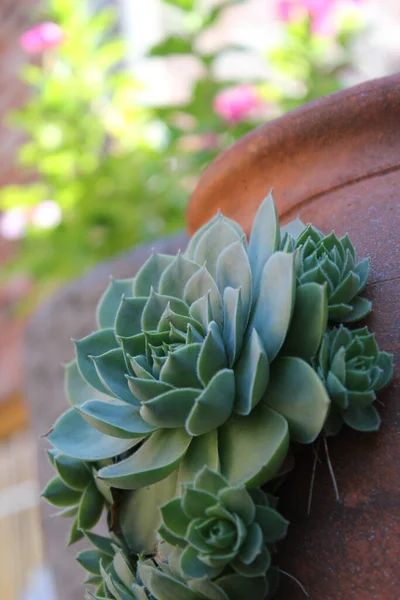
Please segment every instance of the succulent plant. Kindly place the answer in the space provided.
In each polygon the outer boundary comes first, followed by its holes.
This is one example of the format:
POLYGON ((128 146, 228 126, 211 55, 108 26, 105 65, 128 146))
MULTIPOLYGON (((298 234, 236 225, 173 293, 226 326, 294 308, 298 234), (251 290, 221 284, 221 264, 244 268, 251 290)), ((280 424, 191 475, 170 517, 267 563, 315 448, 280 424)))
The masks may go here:
POLYGON ((288 252, 299 250, 296 260, 296 273, 300 284, 315 282, 321 284, 326 283, 328 296, 329 316, 330 321, 348 323, 357 321, 365 317, 371 310, 371 302, 359 296, 365 287, 368 279, 370 261, 367 257, 357 264, 354 247, 347 234, 340 239, 332 232, 326 236, 309 223, 296 239, 290 234, 290 230, 285 235, 281 243, 281 249, 288 252))
MULTIPOLYGON (((196 579, 186 579, 182 577, 175 563, 174 551, 172 551, 167 562, 150 560, 140 561, 138 565, 138 576, 150 594, 150 598, 156 600, 242 600, 247 597, 253 600, 270 600, 274 595, 278 581, 278 571, 271 569, 268 578, 262 577, 256 577, 250 578, 234 573, 223 575, 212 581, 206 578, 196 579)), ((127 596, 126 600, 131 600, 127 596)))
POLYGON ((329 406, 329 399, 321 381, 307 362, 318 350, 327 322, 326 286, 314 282, 297 285, 294 267, 295 255, 279 251, 280 230, 273 198, 270 194, 261 205, 256 217, 248 244, 240 226, 219 214, 193 236, 185 254, 180 253, 175 257, 153 253, 133 280, 112 281, 99 304, 97 314, 99 330, 76 342, 76 359, 67 368, 66 389, 72 408, 57 421, 48 438, 59 451, 71 457, 90 463, 108 459, 112 463, 98 471, 98 478, 112 487, 134 491, 123 496, 120 505, 121 526, 131 550, 137 552, 152 549, 159 518, 158 506, 174 496, 180 484, 190 481, 203 464, 217 470, 233 485, 260 485, 275 476, 287 453, 289 438, 304 443, 312 442, 321 431, 329 406))
POLYGON ((370 333, 367 327, 360 328, 352 331, 342 325, 333 329, 325 334, 318 356, 314 364, 319 375, 324 382, 332 401, 324 431, 329 435, 333 435, 339 432, 343 422, 353 429, 361 431, 374 431, 378 429, 380 424, 380 417, 373 404, 376 399, 376 393, 387 385, 392 377, 393 369, 393 355, 379 350, 374 334, 370 333))
POLYGON ((158 533, 165 541, 179 548, 179 561, 180 569, 184 577, 195 579, 207 578, 213 579, 230 570, 246 577, 264 577, 270 567, 271 559, 269 546, 282 538, 286 535, 288 523, 275 509, 269 506, 268 497, 260 489, 248 490, 243 486, 233 486, 219 473, 204 467, 196 476, 193 482, 183 486, 182 495, 169 501, 161 507, 162 523, 158 533))
POLYGON ((87 600, 101 600, 104 598, 111 598, 114 600, 149 600, 149 596, 144 588, 137 580, 134 573, 136 566, 136 560, 133 566, 121 548, 112 544, 110 539, 92 535, 92 541, 98 547, 94 550, 88 550, 79 553, 77 557, 78 562, 84 567, 86 571, 94 575, 86 582, 95 585, 100 584, 94 594, 87 592, 86 596, 87 600))
POLYGON ((110 506, 113 501, 109 486, 97 478, 97 465, 86 463, 80 460, 72 458, 56 450, 49 450, 48 454, 50 462, 58 473, 48 484, 41 494, 49 503, 61 509, 56 515, 67 518, 73 518, 68 544, 71 545, 83 538, 85 533, 93 528, 99 520, 104 508, 110 506))

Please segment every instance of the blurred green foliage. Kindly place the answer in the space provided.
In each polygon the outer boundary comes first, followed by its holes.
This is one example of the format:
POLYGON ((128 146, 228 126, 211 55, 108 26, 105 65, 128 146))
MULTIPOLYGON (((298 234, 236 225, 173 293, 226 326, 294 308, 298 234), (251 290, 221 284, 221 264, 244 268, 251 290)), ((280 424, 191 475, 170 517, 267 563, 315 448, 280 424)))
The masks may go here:
POLYGON ((201 0, 162 0, 167 8, 176 12, 180 18, 180 31, 156 44, 149 52, 149 56, 193 55, 201 64, 202 74, 195 85, 189 101, 179 106, 145 107, 140 100, 141 87, 125 64, 126 48, 115 32, 117 17, 109 7, 92 13, 87 0, 49 0, 44 18, 58 23, 66 34, 62 45, 42 53, 40 64, 26 64, 21 75, 32 88, 32 94, 25 106, 12 116, 12 123, 26 132, 27 138, 19 153, 20 165, 33 174, 33 184, 7 187, 0 192, 0 208, 6 211, 18 207, 29 210, 46 200, 54 200, 62 211, 62 220, 57 226, 45 228, 29 223, 13 267, 30 272, 37 281, 55 283, 75 275, 100 261, 142 241, 160 236, 183 226, 185 200, 204 166, 217 154, 260 122, 341 87, 340 73, 351 66, 349 48, 360 23, 347 23, 332 38, 324 39, 314 35, 308 17, 284 25, 282 40, 264 56, 271 72, 270 81, 256 79, 249 82, 257 90, 263 110, 229 123, 215 111, 214 100, 223 89, 240 82, 219 80, 215 74, 215 62, 226 52, 246 52, 246 48, 228 45, 212 53, 201 50, 200 35, 218 23, 225 10, 246 0, 226 0, 212 8, 206 8, 201 0))

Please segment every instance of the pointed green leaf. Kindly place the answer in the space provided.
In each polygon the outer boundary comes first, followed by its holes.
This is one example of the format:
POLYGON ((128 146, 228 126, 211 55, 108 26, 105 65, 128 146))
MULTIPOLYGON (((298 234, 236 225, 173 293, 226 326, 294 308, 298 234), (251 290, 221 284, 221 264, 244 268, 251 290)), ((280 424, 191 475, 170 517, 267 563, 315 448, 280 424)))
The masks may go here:
POLYGON ((104 468, 99 471, 99 477, 114 487, 122 489, 132 489, 153 484, 168 476, 178 465, 190 444, 191 438, 184 429, 166 429, 157 431, 151 435, 137 451, 128 458, 118 463, 104 468))
POLYGON ((98 325, 100 329, 114 328, 115 318, 123 296, 129 297, 133 295, 133 289, 134 279, 114 280, 116 279, 111 278, 109 285, 100 300, 97 306, 96 316, 98 325))
MULTIPOLYGON (((349 323, 354 322, 360 320, 364 318, 371 312, 372 308, 372 303, 368 300, 361 297, 357 296, 349 303, 352 309, 352 310, 345 315, 340 317, 338 320, 342 321, 344 323, 349 323)), ((332 318, 330 312, 329 314, 329 318, 332 318)))
POLYGON ((95 461, 116 456, 125 452, 137 444, 137 440, 133 439, 128 440, 109 437, 101 433, 88 424, 78 412, 74 409, 70 409, 59 418, 47 438, 56 448, 68 455, 80 459, 90 461, 95 461))
POLYGON ((141 322, 143 310, 148 300, 148 297, 135 297, 131 298, 123 297, 115 319, 115 332, 116 336, 125 337, 125 338, 135 336, 142 332, 141 322))
POLYGON ((158 291, 159 282, 162 274, 168 266, 173 260, 173 256, 166 255, 153 252, 147 261, 143 265, 137 274, 134 287, 135 296, 149 296, 152 288, 156 291, 158 291))
POLYGON ((285 340, 292 316, 295 298, 295 288, 294 255, 276 251, 270 258, 264 268, 260 285, 260 289, 248 331, 251 332, 252 328, 256 328, 264 347, 270 363, 276 357, 285 340))
POLYGON ((177 470, 170 474, 171 475, 159 482, 149 486, 143 487, 123 495, 119 509, 119 521, 124 538, 131 552, 138 554, 142 552, 153 552, 156 542, 156 533, 159 529, 161 520, 160 515, 160 507, 176 495, 177 470))
POLYGON ((118 347, 118 343, 115 337, 114 329, 104 329, 93 333, 86 337, 76 341, 75 342, 78 368, 84 379, 97 390, 105 394, 109 395, 109 391, 104 385, 99 378, 94 364, 90 356, 98 356, 110 350, 118 347))
POLYGON ((104 559, 103 555, 99 550, 95 549, 91 549, 89 550, 85 550, 80 552, 76 555, 76 559, 79 564, 88 572, 94 575, 100 575, 100 560, 104 559))
POLYGON ((66 485, 75 490, 82 491, 87 485, 91 479, 91 474, 84 462, 70 457, 62 453, 58 453, 55 458, 54 465, 59 475, 66 485))
POLYGON ((294 311, 290 325, 282 350, 282 354, 288 356, 294 356, 308 360, 314 356, 319 348, 327 326, 328 316, 328 301, 326 289, 326 285, 321 285, 314 283, 309 283, 298 286, 296 293, 294 311))
POLYGON ((70 530, 69 535, 68 541, 67 545, 70 546, 78 542, 84 538, 84 534, 78 527, 78 516, 76 516, 70 530))
POLYGON ((241 561, 245 564, 250 564, 254 561, 258 554, 260 554, 264 543, 262 531, 260 527, 257 523, 251 523, 247 529, 247 534, 246 538, 241 547, 239 553, 239 557, 241 561))
POLYGON ((289 425, 291 439, 301 443, 310 443, 315 440, 321 431, 329 409, 330 402, 329 397, 323 384, 313 369, 303 360, 293 357, 283 357, 276 360, 271 371, 270 380, 265 399, 267 405, 285 417, 289 425))
POLYGON ((239 355, 243 345, 243 341, 247 320, 243 308, 241 296, 241 288, 237 289, 229 287, 224 289, 223 300, 224 324, 222 334, 228 360, 228 364, 231 368, 239 355))
POLYGON ((224 590, 230 600, 243 600, 243 598, 248 598, 252 600, 264 600, 267 590, 267 583, 265 577, 247 577, 237 574, 233 575, 226 575, 216 580, 215 583, 219 587, 224 590))
POLYGON ((215 374, 219 371, 227 367, 227 359, 224 345, 219 328, 215 321, 212 321, 208 327, 208 332, 203 344, 202 345, 198 360, 197 367, 199 377, 202 383, 206 386, 215 374))
POLYGON ((165 270, 160 280, 159 290, 161 294, 173 296, 179 298, 183 298, 185 286, 189 280, 199 269, 199 265, 183 256, 180 251, 165 270))
POLYGON ((186 388, 181 388, 168 391, 150 400, 143 404, 140 413, 145 421, 156 427, 167 428, 183 427, 188 416, 201 390, 186 388))
POLYGON ((360 279, 359 287, 357 291, 357 294, 361 293, 366 287, 369 273, 370 265, 370 257, 364 259, 357 264, 355 268, 355 272, 356 272, 360 279))
POLYGON ((245 319, 247 320, 251 306, 252 296, 252 275, 249 260, 245 249, 242 240, 238 240, 223 250, 217 261, 216 270, 217 284, 222 296, 226 287, 235 288, 241 288, 241 297, 245 319))
POLYGON ((288 426, 286 420, 279 414, 261 403, 247 416, 233 415, 223 426, 219 431, 219 445, 221 472, 229 481, 233 485, 239 485, 244 484, 248 487, 260 485, 271 479, 275 476, 287 455, 289 444, 288 426))
POLYGON ((222 308, 222 299, 215 281, 214 280, 207 270, 204 264, 190 279, 185 286, 184 295, 185 302, 190 305, 203 296, 210 292, 210 301, 213 318, 219 326, 222 326, 223 317, 222 308))
POLYGON ((80 500, 81 495, 79 491, 70 488, 62 481, 60 477, 56 476, 48 483, 41 495, 50 503, 57 507, 63 508, 64 507, 68 507, 76 505, 80 500))
POLYGON ((121 348, 116 348, 100 355, 91 357, 95 366, 97 374, 100 380, 109 391, 109 394, 114 396, 132 405, 137 406, 140 404, 130 390, 125 375, 127 370, 125 361, 124 354, 121 348))
POLYGON ((301 233, 305 230, 306 226, 299 218, 294 219, 296 220, 291 221, 280 228, 281 240, 282 240, 285 234, 289 235, 296 240, 297 240, 301 233))
POLYGON ((146 378, 146 379, 139 378, 127 376, 129 386, 133 394, 142 402, 146 402, 172 389, 172 386, 166 383, 153 379, 146 378))
POLYGON ((94 545, 101 553, 113 558, 115 553, 113 548, 111 539, 99 535, 90 531, 85 531, 85 535, 92 545, 94 545))
POLYGON ((207 598, 207 600, 230 600, 226 594, 222 589, 218 587, 211 581, 207 578, 201 578, 189 581, 189 587, 194 591, 199 593, 202 598, 207 598))
POLYGON ((127 439, 137 438, 136 443, 157 429, 157 428, 144 421, 140 414, 140 408, 129 405, 118 404, 96 401, 89 401, 77 409, 84 419, 97 430, 105 434, 116 438, 127 439))
POLYGON ((271 562, 271 556, 269 551, 264 545, 261 551, 251 563, 247 564, 241 561, 238 556, 232 563, 232 565, 236 572, 245 576, 246 577, 250 577, 265 576, 270 566, 271 562))
POLYGON ((216 374, 210 382, 205 390, 198 396, 188 417, 185 426, 188 433, 194 436, 201 435, 219 427, 228 419, 232 412, 235 395, 235 383, 234 372, 228 369, 224 369, 216 374))
POLYGON ((195 251, 194 260, 197 264, 203 265, 205 262, 208 271, 216 281, 216 267, 218 258, 224 249, 231 244, 240 239, 240 237, 235 229, 231 225, 222 215, 218 215, 216 221, 203 234, 199 240, 195 251))
POLYGON ((248 252, 249 259, 253 276, 253 287, 256 297, 263 274, 264 267, 274 252, 279 248, 280 240, 280 232, 279 221, 272 193, 272 190, 263 201, 258 210, 252 227, 248 252))
POLYGON ((197 474, 199 474, 208 467, 214 470, 219 470, 218 439, 217 431, 213 430, 206 434, 194 437, 187 451, 180 464, 178 478, 180 483, 192 482, 197 474))
POLYGON ((145 581, 145 585, 156 600, 204 600, 200 595, 190 589, 184 584, 157 569, 139 563, 139 567, 138 568, 140 577, 145 581))
POLYGON ((171 296, 163 295, 159 294, 152 289, 151 292, 142 314, 141 327, 144 332, 156 330, 161 317, 168 304, 175 313, 189 316, 189 309, 185 302, 171 296))
POLYGON ((191 317, 197 321, 202 326, 203 332, 207 331, 209 323, 212 322, 213 318, 211 302, 211 294, 209 290, 206 294, 191 304, 189 311, 191 317))
POLYGON ((187 529, 190 523, 190 519, 183 510, 182 505, 181 498, 175 498, 162 505, 160 509, 163 523, 176 537, 185 538, 187 529))
POLYGON ((286 536, 289 523, 282 515, 271 507, 263 506, 256 506, 256 521, 262 529, 264 541, 267 543, 272 543, 281 540, 286 536))
POLYGON ((245 525, 249 525, 254 520, 255 514, 255 505, 248 491, 243 487, 235 487, 231 486, 221 490, 218 494, 218 499, 229 512, 236 514, 241 518, 245 525))
POLYGON ((380 376, 374 387, 375 390, 380 390, 387 386, 391 379, 393 375, 393 354, 385 352, 379 352, 377 363, 377 365, 382 371, 380 376))
POLYGON ((261 341, 255 328, 252 331, 251 336, 244 349, 235 368, 236 396, 234 409, 237 414, 242 415, 248 415, 261 399, 267 387, 269 378, 269 362, 261 341))
POLYGON ((83 492, 79 506, 78 517, 78 527, 82 530, 91 530, 97 523, 101 516, 104 505, 104 499, 99 492, 94 482, 92 480, 83 492))
POLYGON ((214 495, 218 495, 218 492, 229 485, 228 481, 215 469, 209 468, 209 466, 205 466, 199 471, 194 479, 194 487, 197 489, 202 489, 214 495))
POLYGON ((370 405, 362 408, 357 407, 357 408, 350 407, 346 410, 341 411, 341 415, 346 424, 350 427, 356 430, 365 432, 376 431, 379 429, 381 420, 379 414, 374 406, 370 405))
POLYGON ((100 400, 103 399, 105 400, 110 398, 110 393, 104 394, 100 392, 90 385, 82 376, 79 370, 78 365, 76 360, 73 360, 65 366, 65 375, 64 384, 65 394, 69 403, 73 406, 78 406, 82 404, 87 400, 96 398, 100 400))
POLYGON ((181 347, 170 353, 160 373, 160 380, 173 386, 197 388, 202 387, 196 373, 197 371, 197 361, 201 348, 201 344, 189 344, 181 347))

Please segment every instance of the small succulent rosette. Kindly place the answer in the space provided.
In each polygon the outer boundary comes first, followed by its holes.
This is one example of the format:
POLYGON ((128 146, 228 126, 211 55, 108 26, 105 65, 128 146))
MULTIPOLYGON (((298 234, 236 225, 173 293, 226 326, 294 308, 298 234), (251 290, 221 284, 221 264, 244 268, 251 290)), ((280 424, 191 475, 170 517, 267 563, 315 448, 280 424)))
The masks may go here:
POLYGON ((295 240, 288 232, 282 240, 281 248, 290 252, 297 250, 296 269, 298 279, 301 284, 313 282, 327 285, 329 312, 329 320, 335 322, 354 322, 363 318, 371 311, 371 302, 359 296, 366 286, 369 272, 370 261, 368 257, 357 263, 355 249, 348 235, 338 239, 333 232, 326 236, 309 223, 295 240))
POLYGON ((376 392, 384 388, 390 381, 393 371, 393 355, 379 350, 374 334, 370 333, 367 327, 354 330, 350 330, 342 325, 333 329, 325 334, 315 365, 319 375, 324 382, 332 401, 325 427, 327 435, 333 435, 339 432, 343 423, 356 430, 363 431, 374 431, 378 429, 380 424, 380 417, 374 405, 376 398, 376 392))

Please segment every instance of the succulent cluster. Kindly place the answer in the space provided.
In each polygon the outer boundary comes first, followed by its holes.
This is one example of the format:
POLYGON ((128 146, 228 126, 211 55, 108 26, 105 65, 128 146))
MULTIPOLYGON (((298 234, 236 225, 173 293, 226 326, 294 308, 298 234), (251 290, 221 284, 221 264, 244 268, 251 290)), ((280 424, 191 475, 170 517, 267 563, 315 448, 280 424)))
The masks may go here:
POLYGON ((333 435, 338 433, 344 423, 355 430, 364 431, 374 431, 378 429, 380 424, 380 416, 373 404, 376 399, 376 393, 387 385, 392 377, 393 369, 393 355, 379 350, 374 334, 369 333, 367 326, 351 331, 342 325, 333 329, 325 334, 318 356, 315 361, 317 371, 324 383, 331 399, 331 405, 325 425, 326 434, 333 435))
POLYGON ((296 271, 299 283, 315 282, 321 284, 326 284, 327 288, 329 312, 329 320, 335 322, 354 322, 363 318, 371 311, 371 302, 359 296, 366 286, 369 272, 370 261, 367 257, 357 264, 354 247, 347 234, 338 240, 334 232, 326 236, 309 223, 295 240, 288 232, 282 241, 281 247, 286 251, 292 252, 297 249, 296 271))
POLYGON ((64 509, 63 515, 74 517, 70 543, 86 536, 96 548, 78 554, 78 560, 89 573, 88 582, 99 589, 88 598, 124 600, 240 600, 247 596, 259 600, 272 597, 277 583, 277 569, 270 564, 274 543, 284 536, 288 525, 261 487, 280 476, 291 442, 310 444, 322 433, 337 433, 343 421, 354 428, 371 431, 380 424, 374 407, 375 391, 387 384, 391 376, 391 355, 380 352, 366 328, 351 331, 341 327, 330 330, 328 321, 354 322, 369 313, 370 303, 358 295, 367 282, 369 260, 356 264, 354 249, 348 237, 327 236, 298 221, 281 231, 272 194, 267 195, 256 216, 248 243, 240 225, 218 214, 193 236, 186 251, 174 257, 153 253, 133 279, 112 281, 98 304, 97 331, 76 342, 76 359, 66 367, 66 392, 71 407, 56 423, 47 437, 54 447, 49 456, 58 473, 43 492, 47 500, 64 509), (111 540, 91 532, 105 507, 111 540))

